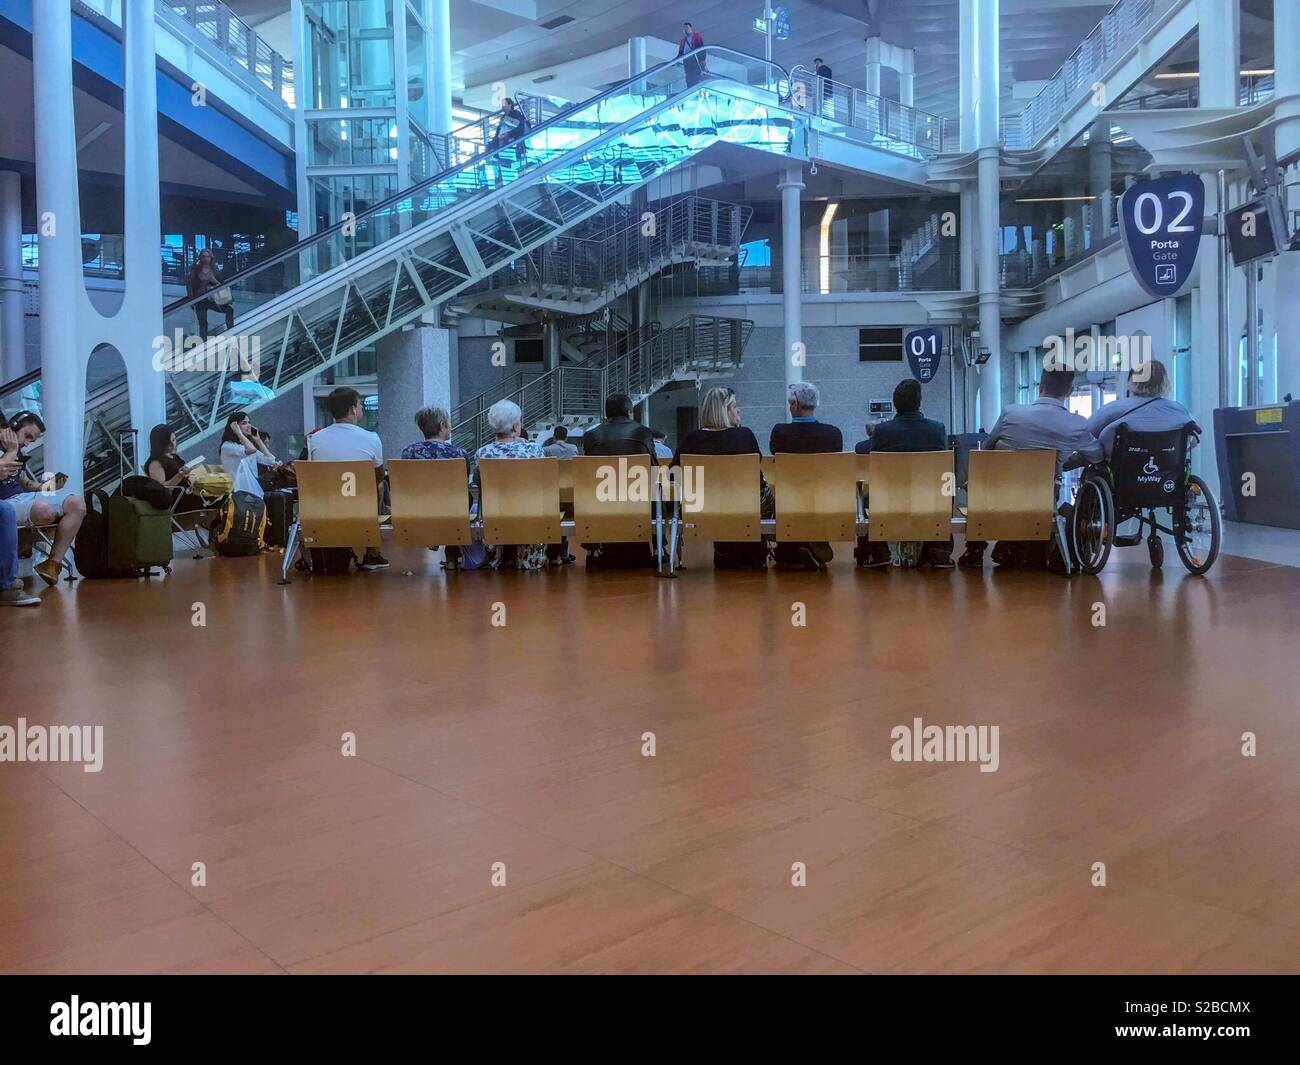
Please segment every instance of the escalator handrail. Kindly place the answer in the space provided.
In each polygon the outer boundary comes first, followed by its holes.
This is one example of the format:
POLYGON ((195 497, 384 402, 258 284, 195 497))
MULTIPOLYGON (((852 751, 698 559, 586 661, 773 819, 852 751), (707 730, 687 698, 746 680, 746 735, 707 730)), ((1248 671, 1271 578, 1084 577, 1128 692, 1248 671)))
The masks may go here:
MULTIPOLYGON (((240 280, 299 254, 350 226, 356 226, 364 220, 389 210, 394 206, 417 196, 426 189, 445 180, 452 174, 482 165, 486 160, 511 146, 506 145, 489 152, 485 152, 445 169, 414 185, 408 187, 350 219, 339 222, 241 271, 221 279, 221 288, 233 285, 240 280)), ((649 78, 668 67, 704 52, 733 56, 775 69, 788 79, 788 72, 780 64, 721 46, 706 45, 701 48, 661 63, 617 84, 586 100, 575 104, 527 132, 525 138, 563 121, 576 109, 589 107, 624 91, 630 82, 649 78)), ((187 296, 163 307, 164 316, 194 306, 208 296, 187 296)))

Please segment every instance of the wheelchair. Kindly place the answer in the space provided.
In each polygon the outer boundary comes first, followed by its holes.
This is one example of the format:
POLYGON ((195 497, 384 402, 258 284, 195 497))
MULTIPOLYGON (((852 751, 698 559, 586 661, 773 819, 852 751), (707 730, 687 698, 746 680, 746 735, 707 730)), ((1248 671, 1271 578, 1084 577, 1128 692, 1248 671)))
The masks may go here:
POLYGON ((1160 570, 1165 559, 1161 532, 1171 536, 1184 567, 1195 576, 1207 574, 1219 555, 1222 541, 1221 518, 1218 503, 1206 482, 1189 471, 1189 437, 1201 431, 1194 423, 1166 432, 1136 432, 1122 422, 1117 429, 1110 461, 1086 468, 1078 488, 1069 525, 1071 549, 1082 572, 1095 575, 1105 567, 1113 547, 1133 547, 1146 540, 1152 567, 1160 570), (1134 532, 1121 535, 1118 527, 1134 519, 1138 523, 1134 532), (1169 525, 1160 524, 1163 516, 1169 525))

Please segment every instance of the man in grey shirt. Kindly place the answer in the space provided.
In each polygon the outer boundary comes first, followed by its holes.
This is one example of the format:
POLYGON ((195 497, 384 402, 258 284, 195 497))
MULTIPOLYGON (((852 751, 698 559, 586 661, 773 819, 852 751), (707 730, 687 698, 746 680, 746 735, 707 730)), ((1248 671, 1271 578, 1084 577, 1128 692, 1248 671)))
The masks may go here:
POLYGON ((543 446, 543 452, 545 456, 560 459, 571 459, 579 453, 576 446, 568 442, 568 430, 563 426, 556 426, 552 439, 543 446))
MULTIPOLYGON (((1107 458, 1112 455, 1116 431, 1121 423, 1126 423, 1131 430, 1143 432, 1163 432, 1178 429, 1194 421, 1189 411, 1182 404, 1168 398, 1171 391, 1171 381, 1165 366, 1157 360, 1150 360, 1140 370, 1131 371, 1127 396, 1100 407, 1087 422, 1088 431, 1097 437, 1107 458)), ((1194 432, 1189 438, 1189 447, 1194 447, 1200 440, 1194 432)))
MULTIPOLYGON (((1089 463, 1101 461, 1104 455, 1101 445, 1089 430, 1086 420, 1068 410, 1067 401, 1073 389, 1074 371, 1044 369, 1039 384, 1039 398, 1031 404, 1014 404, 1007 407, 996 422, 984 445, 985 449, 1030 450, 1055 450, 1057 454, 1056 472, 1059 476, 1064 464, 1075 457, 1089 463)), ((1037 565, 1038 555, 1045 545, 1001 542, 994 552, 994 561, 1003 565, 1025 560, 1037 565)), ((958 565, 969 568, 982 569, 986 541, 968 541, 958 565)))

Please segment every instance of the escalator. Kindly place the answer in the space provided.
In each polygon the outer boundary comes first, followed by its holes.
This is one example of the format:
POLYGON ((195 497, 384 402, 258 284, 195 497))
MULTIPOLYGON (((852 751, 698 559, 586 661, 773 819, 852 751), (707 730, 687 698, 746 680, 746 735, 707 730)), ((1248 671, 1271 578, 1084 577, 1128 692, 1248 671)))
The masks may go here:
MULTIPOLYGON (((659 65, 545 121, 516 142, 458 164, 368 210, 224 280, 236 314, 234 329, 200 347, 195 335, 195 300, 180 300, 164 308, 163 337, 183 340, 183 348, 163 360, 168 418, 183 446, 221 427, 230 411, 258 405, 451 300, 495 272, 714 144, 724 143, 798 160, 807 158, 808 137, 817 118, 781 102, 790 96, 787 76, 780 66, 724 48, 706 48, 707 78, 689 86, 682 57, 659 65)), ((16 398, 13 385, 0 387, 0 409, 9 412, 16 398)), ((24 381, 23 390, 39 397, 39 381, 24 381)))

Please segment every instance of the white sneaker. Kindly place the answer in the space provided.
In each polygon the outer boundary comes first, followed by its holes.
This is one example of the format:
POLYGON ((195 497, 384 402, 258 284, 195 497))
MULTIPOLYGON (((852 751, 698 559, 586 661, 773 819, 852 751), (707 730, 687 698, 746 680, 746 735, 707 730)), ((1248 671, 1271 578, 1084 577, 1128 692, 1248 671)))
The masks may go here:
POLYGON ((26 607, 39 605, 41 601, 39 597, 28 594, 19 580, 12 585, 0 592, 0 606, 26 607))

